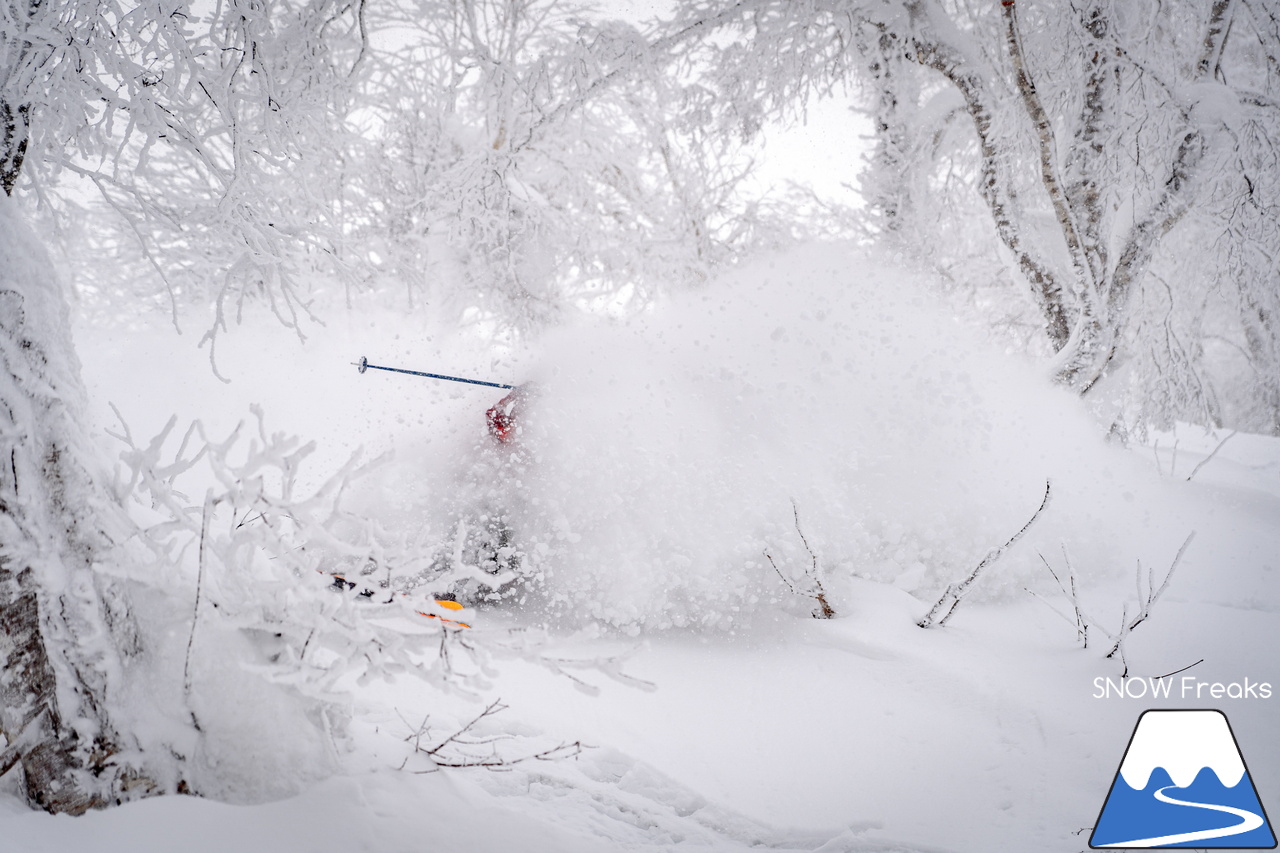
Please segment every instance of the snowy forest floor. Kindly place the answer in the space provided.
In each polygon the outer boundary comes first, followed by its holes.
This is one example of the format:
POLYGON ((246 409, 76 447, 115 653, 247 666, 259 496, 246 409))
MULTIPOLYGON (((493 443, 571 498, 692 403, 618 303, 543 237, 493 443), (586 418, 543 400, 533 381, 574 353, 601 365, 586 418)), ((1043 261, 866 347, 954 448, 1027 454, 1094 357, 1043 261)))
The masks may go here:
MULTIPOLYGON (((1196 665, 1174 677, 1171 698, 1098 698, 1097 678, 1119 679, 1121 664, 1103 657, 1110 644, 1097 628, 1082 649, 1075 630, 1048 606, 1071 612, 1061 594, 1029 595, 1015 582, 1001 595, 965 601, 944 628, 916 627, 936 596, 857 576, 829 581, 837 618, 822 622, 792 610, 762 611, 729 631, 651 630, 632 635, 567 626, 551 640, 564 661, 622 654, 630 683, 587 669, 570 678, 517 659, 501 660, 486 689, 458 700, 447 719, 462 720, 498 698, 508 708, 491 729, 514 735, 503 753, 515 758, 568 742, 587 746, 575 759, 521 762, 498 773, 474 768, 427 773, 408 739, 437 699, 412 678, 356 691, 347 751, 332 776, 275 802, 234 805, 189 797, 155 798, 75 819, 29 812, 10 794, 0 794, 0 849, 18 851, 345 853, 356 851, 594 851, 622 849, 893 851, 1083 850, 1139 714, 1151 707, 1220 708, 1228 715, 1263 803, 1280 812, 1280 767, 1274 698, 1213 698, 1196 683, 1266 682, 1280 688, 1274 651, 1280 639, 1280 440, 1237 434, 1187 480, 1223 439, 1186 427, 1122 452, 1131 465, 1108 489, 1132 514, 1113 519, 1113 529, 1144 531, 1132 545, 1160 581, 1187 533, 1196 534, 1165 595, 1125 643, 1131 683, 1196 665)), ((417 369, 468 370, 503 381, 516 367, 428 339, 385 317, 351 316, 297 348, 281 336, 234 335, 223 354, 232 385, 214 382, 188 339, 118 328, 80 329, 78 341, 101 429, 111 424, 107 401, 116 403, 137 434, 151 435, 174 411, 224 432, 257 401, 274 427, 319 439, 327 457, 337 461, 358 444, 378 450, 411 440, 422 444, 409 458, 441 445, 433 429, 478 418, 490 398, 413 379, 360 376, 347 364, 360 356, 417 369)), ((1138 611, 1131 562, 1084 578, 1081 599, 1107 631, 1138 611)), ((519 610, 480 610, 470 616, 484 632, 513 632, 528 626, 519 610)), ((983 554, 966 548, 953 564, 972 568, 983 554)), ((1025 516, 986 537, 998 546, 1025 516)))

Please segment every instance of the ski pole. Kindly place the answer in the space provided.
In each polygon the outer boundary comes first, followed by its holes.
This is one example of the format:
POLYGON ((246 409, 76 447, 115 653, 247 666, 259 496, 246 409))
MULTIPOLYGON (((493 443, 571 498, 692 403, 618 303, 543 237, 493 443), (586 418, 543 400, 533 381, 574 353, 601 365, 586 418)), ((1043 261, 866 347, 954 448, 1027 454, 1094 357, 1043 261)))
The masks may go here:
POLYGON ((376 365, 368 363, 367 358, 362 355, 358 362, 352 363, 357 367, 360 374, 365 373, 369 368, 430 378, 512 390, 515 386, 472 379, 462 378, 417 371, 376 365))

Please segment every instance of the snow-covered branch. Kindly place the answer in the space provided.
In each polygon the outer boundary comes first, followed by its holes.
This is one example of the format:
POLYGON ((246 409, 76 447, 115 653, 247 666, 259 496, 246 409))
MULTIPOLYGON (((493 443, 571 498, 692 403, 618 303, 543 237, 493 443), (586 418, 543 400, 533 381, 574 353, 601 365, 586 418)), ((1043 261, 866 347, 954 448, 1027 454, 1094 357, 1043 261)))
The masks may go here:
POLYGON ((922 628, 940 627, 945 625, 986 568, 995 562, 1013 545, 1025 535, 1047 506, 1051 495, 1051 483, 1046 480, 1046 487, 1042 502, 1026 523, 1003 545, 993 549, 986 555, 966 578, 958 583, 950 585, 926 615, 917 624, 922 628), (942 613, 945 607, 947 612, 942 613))

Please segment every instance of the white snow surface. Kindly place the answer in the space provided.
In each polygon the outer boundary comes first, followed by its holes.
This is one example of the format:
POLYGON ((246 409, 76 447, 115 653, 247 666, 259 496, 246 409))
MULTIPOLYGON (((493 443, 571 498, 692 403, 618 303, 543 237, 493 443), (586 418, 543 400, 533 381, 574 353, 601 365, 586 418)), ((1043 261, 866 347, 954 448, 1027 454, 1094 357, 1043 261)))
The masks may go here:
POLYGON ((1120 769, 1121 774, 1128 785, 1136 790, 1144 790, 1155 767, 1164 767, 1174 784, 1181 788, 1191 785, 1198 773, 1205 768, 1212 769, 1222 784, 1228 787, 1237 785, 1246 772, 1245 765, 1233 739, 1227 719, 1220 711, 1193 711, 1165 712, 1148 712, 1139 722, 1120 769))
MULTIPOLYGON (((375 363, 504 382, 536 380, 539 404, 522 437, 533 461, 501 486, 546 578, 523 602, 467 611, 476 645, 543 636, 542 660, 500 656, 467 687, 446 693, 408 677, 352 686, 349 731, 328 746, 314 725, 291 727, 295 709, 265 686, 244 695, 237 686, 254 675, 232 657, 217 663, 218 688, 201 696, 202 717, 223 719, 217 746, 229 782, 218 798, 160 797, 73 819, 29 812, 0 780, 0 850, 25 851, 464 851, 747 850, 899 851, 1082 850, 1141 710, 1205 706, 1204 699, 1095 699, 1095 679, 1121 676, 1104 634, 1137 612, 1135 566, 1161 580, 1187 533, 1197 533, 1166 595, 1126 642, 1126 663, 1134 679, 1176 671, 1205 682, 1280 682, 1273 652, 1280 634, 1280 440, 1237 435, 1189 480, 1185 478, 1223 439, 1185 426, 1153 447, 1112 447, 1076 401, 1046 385, 1040 371, 969 333, 914 275, 867 256, 827 246, 764 260, 631 323, 582 322, 524 348, 504 350, 396 311, 338 313, 302 345, 257 318, 223 338, 220 359, 231 385, 213 380, 192 335, 177 339, 158 316, 77 328, 77 343, 100 430, 112 425, 111 401, 142 437, 176 413, 224 434, 258 402, 271 426, 318 440, 317 479, 358 446, 396 456, 357 498, 387 523, 447 532, 447 514, 485 436, 482 414, 503 392, 353 369, 360 354, 375 363), (452 731, 498 697, 510 708, 483 727, 513 759, 576 740, 587 747, 574 759, 430 773, 412 738, 424 721, 435 738, 452 731), (990 569, 944 629, 915 626, 937 596, 1015 532, 1038 506, 1048 478, 1054 497, 1037 525, 990 569), (797 578, 811 558, 794 526, 792 500, 838 616, 813 620, 811 600, 790 593, 763 555, 797 578), (1081 649, 1068 603, 1044 563, 1064 577, 1069 556, 1093 630, 1081 649), (323 781, 314 755, 334 753, 323 781), (237 797, 235 779, 260 781, 237 797), (574 668, 607 657, 615 666, 574 668)), ((1280 790, 1275 699, 1222 700, 1265 804, 1280 790)))

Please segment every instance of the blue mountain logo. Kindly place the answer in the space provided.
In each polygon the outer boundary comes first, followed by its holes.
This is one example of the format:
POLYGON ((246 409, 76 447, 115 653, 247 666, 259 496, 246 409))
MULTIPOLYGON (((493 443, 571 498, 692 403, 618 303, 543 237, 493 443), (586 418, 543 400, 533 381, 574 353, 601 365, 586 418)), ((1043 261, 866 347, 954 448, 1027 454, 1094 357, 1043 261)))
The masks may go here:
POLYGON ((1273 849, 1278 844, 1225 714, 1215 710, 1148 710, 1140 717, 1090 839, 1090 848, 1132 848, 1273 849))

